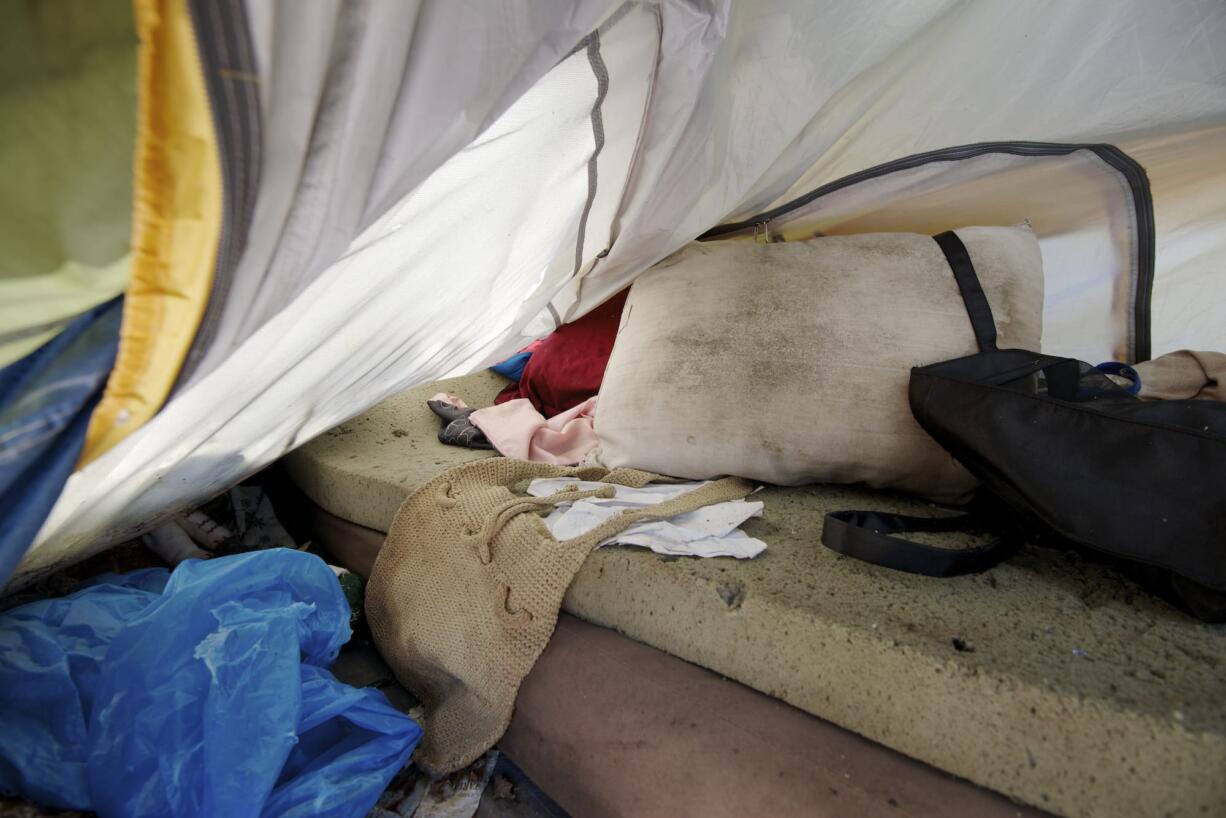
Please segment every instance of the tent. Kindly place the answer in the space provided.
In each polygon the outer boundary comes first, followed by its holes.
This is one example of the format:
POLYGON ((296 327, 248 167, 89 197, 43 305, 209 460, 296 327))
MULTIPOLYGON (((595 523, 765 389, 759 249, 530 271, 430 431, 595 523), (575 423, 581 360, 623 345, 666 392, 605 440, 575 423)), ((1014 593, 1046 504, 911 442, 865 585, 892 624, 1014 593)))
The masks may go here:
POLYGON ((71 447, 81 458, 30 542, 8 542, 18 584, 122 540, 207 499, 313 437, 406 387, 480 367, 597 306, 657 261, 693 239, 767 241, 880 230, 938 231, 964 225, 1030 222, 1040 237, 1047 283, 1045 349, 1085 359, 1135 361, 1182 347, 1226 349, 1226 7, 1215 0, 1010 3, 1005 0, 760 0, 513 0, 498 4, 436 0, 54 0, 5 6, 3 153, 6 237, 0 250, 0 341, 21 341, 16 357, 53 338, 78 315, 124 293, 115 364, 71 447))

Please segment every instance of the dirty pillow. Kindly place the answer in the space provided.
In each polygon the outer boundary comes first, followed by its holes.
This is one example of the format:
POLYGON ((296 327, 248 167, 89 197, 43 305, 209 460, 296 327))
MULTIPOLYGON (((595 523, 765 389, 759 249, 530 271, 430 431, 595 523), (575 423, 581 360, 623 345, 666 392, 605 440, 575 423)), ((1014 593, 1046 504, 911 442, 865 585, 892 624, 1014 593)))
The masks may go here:
MULTIPOLYGON (((788 486, 814 482, 855 483, 907 491, 943 501, 963 500, 975 485, 974 478, 920 428, 910 413, 907 392, 910 368, 977 352, 976 342, 957 285, 942 251, 929 235, 881 233, 772 244, 729 241, 690 244, 642 275, 630 291, 600 394, 595 420, 601 462, 610 467, 630 466, 694 480, 730 474, 788 486)), ((994 312, 1001 347, 1040 349, 1043 296, 1042 268, 1038 242, 1028 227, 967 227, 956 231, 967 248, 994 312)))

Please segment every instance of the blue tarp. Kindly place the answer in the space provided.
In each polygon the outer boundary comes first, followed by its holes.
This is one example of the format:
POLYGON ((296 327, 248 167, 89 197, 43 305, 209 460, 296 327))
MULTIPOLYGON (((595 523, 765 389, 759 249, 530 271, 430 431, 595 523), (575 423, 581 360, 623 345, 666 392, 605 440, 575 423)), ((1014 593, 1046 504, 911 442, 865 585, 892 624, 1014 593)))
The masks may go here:
POLYGON ((37 534, 79 459, 91 413, 99 400, 117 353, 123 299, 116 298, 79 316, 51 341, 0 371, 0 571, 0 588, 5 584, 37 534))
POLYGON ((350 609, 333 571, 317 557, 285 548, 185 563, 171 573, 159 568, 101 577, 70 596, 29 603, 0 615, 0 789, 56 808, 94 810, 101 816, 327 816, 360 818, 369 811, 396 772, 404 766, 422 733, 418 725, 390 705, 379 691, 342 685, 327 670, 350 635, 350 609))

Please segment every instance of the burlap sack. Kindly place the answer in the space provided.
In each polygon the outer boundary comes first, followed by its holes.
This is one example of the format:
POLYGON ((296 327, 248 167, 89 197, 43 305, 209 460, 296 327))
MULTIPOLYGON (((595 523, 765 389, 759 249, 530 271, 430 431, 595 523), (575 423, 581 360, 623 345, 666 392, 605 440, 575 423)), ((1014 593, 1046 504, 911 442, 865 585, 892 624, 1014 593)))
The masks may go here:
MULTIPOLYGON (((978 349, 960 293, 945 256, 930 236, 890 233, 832 237, 776 244, 730 241, 691 244, 642 275, 633 285, 601 389, 595 419, 600 462, 611 467, 635 467, 693 479, 733 474, 787 486, 813 482, 853 483, 904 490, 946 501, 960 500, 975 486, 974 478, 920 428, 910 413, 907 390, 910 368, 971 354, 978 349)), ((1044 279, 1038 243, 1028 227, 974 227, 956 230, 969 251, 997 321, 1000 348, 1040 349, 1044 279)))
POLYGON ((640 486, 659 478, 642 471, 568 468, 495 457, 470 463, 443 473, 414 492, 400 508, 372 570, 366 597, 367 618, 377 647, 401 683, 421 699, 425 707, 424 736, 415 758, 429 773, 444 774, 466 766, 496 742, 508 727, 519 685, 541 653, 553 631, 564 594, 593 547, 638 521, 664 518, 749 494, 753 485, 739 479, 720 480, 653 507, 628 511, 581 537, 560 542, 551 537, 539 515, 560 501, 613 493, 612 484, 640 486), (536 477, 568 477, 611 484, 599 491, 567 491, 544 498, 527 497, 512 490, 536 477))

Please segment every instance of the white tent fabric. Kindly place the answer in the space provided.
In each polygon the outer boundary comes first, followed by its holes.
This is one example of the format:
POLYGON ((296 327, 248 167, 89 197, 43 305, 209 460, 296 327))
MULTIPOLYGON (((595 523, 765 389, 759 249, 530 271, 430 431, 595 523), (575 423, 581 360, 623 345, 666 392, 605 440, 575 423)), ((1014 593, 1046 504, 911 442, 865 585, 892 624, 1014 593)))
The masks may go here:
MULTIPOLYGON (((259 183, 247 246, 223 296, 215 297, 181 384, 209 373, 339 257, 360 232, 475 137, 602 21, 611 9, 603 0, 576 2, 525 0, 497 4, 416 0, 323 0, 309 3, 259 0, 247 3, 253 61, 261 78, 258 107, 264 130, 259 183)), ((209 14, 220 14, 215 4, 205 4, 209 14)))
MULTIPOLYGON (((721 221, 739 221, 793 199, 825 183, 893 159, 945 147, 1000 140, 1145 143, 1223 120, 1226 115, 1226 6, 1216 0, 1049 2, 850 2, 741 3, 702 26, 667 3, 662 10, 665 42, 633 189, 624 207, 618 242, 566 318, 590 310, 676 246, 674 235, 692 237, 721 221)), ((1208 174, 1223 173, 1221 136, 1189 148, 1182 161, 1208 174)))
MULTIPOLYGON (((655 262, 719 223, 748 221, 838 179, 917 153, 990 141, 1118 144, 1142 162, 1151 177, 1158 230, 1153 353, 1181 346, 1226 348, 1226 212, 1226 5, 1217 0, 1087 0, 1079 3, 933 0, 573 3, 515 3, 504 17, 483 3, 374 1, 301 5, 250 0, 248 17, 262 85, 263 161, 249 237, 210 337, 172 400, 151 422, 73 477, 19 572, 27 578, 59 561, 86 555, 213 495, 301 443, 408 386, 481 366, 602 302, 655 262)), ((820 199, 773 223, 780 232, 923 228, 1030 219, 1041 228, 1056 351, 1118 356, 1131 330, 1128 285, 1140 239, 1126 187, 1080 155, 1032 164, 999 157, 920 168, 820 199)))
MULTIPOLYGON (((1011 146, 1007 143, 966 158, 931 160, 923 164, 882 174, 832 191, 754 228, 791 241, 821 235, 900 231, 934 234, 970 224, 1014 224, 1028 221, 1040 239, 1047 281, 1044 323, 1044 346, 1051 352, 1097 361, 1130 359, 1136 331, 1132 308, 1140 271, 1135 268, 1139 230, 1135 199, 1116 171, 1089 149, 1046 155, 1022 155, 1006 152, 1011 146)), ((1020 145, 1019 150, 1061 149, 1020 145)))
MULTIPOLYGON (((1120 141, 1120 145, 1147 169, 1154 195, 1156 247, 1156 277, 1153 301, 1153 349, 1155 355, 1180 349, 1226 350, 1226 246, 1226 198, 1222 194, 1226 180, 1226 126, 1220 125, 1120 141)), ((1219 83, 1226 77, 1226 68, 1218 68, 1219 83)))

